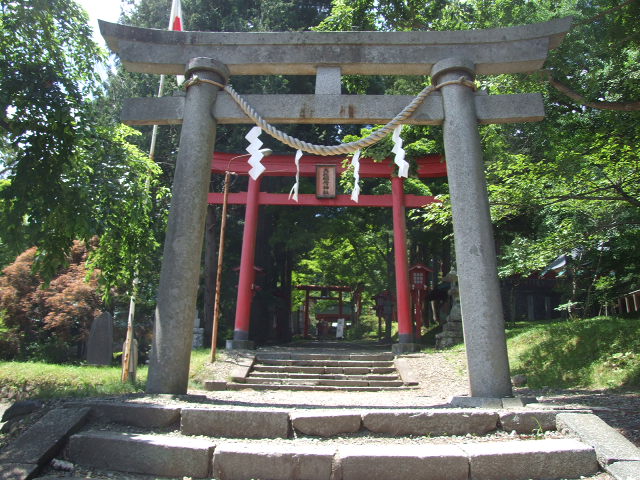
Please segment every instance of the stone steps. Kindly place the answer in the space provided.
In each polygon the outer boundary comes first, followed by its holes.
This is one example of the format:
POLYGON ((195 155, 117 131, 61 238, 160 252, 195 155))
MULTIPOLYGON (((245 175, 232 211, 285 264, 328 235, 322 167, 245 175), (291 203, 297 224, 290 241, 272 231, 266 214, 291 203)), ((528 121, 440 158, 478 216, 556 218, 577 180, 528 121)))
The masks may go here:
POLYGON ((197 439, 176 435, 142 435, 117 432, 89 431, 72 436, 68 450, 71 461, 95 468, 109 469, 115 463, 122 471, 167 477, 215 478, 221 480, 245 480, 250 478, 330 480, 369 480, 394 478, 463 480, 474 479, 505 479, 522 480, 529 479, 574 478, 595 473, 599 469, 595 454, 591 447, 572 439, 555 439, 455 445, 433 445, 426 449, 421 445, 360 445, 338 446, 267 442, 247 443, 197 439))
MULTIPOLYGON (((341 386, 319 385, 305 385, 286 383, 269 383, 265 384, 248 382, 246 383, 228 383, 224 386, 226 390, 241 390, 245 389, 260 390, 279 390, 302 391, 325 391, 364 392, 395 391, 412 390, 416 387, 404 386, 387 387, 375 386, 361 386, 345 385, 341 386)), ((205 389, 207 385, 205 381, 205 389)))
POLYGON ((278 480, 295 478, 332 480, 405 478, 438 480, 547 479, 577 478, 594 474, 599 468, 594 448, 576 439, 568 438, 511 439, 505 433, 496 441, 483 440, 481 435, 514 430, 530 434, 535 430, 554 430, 557 410, 505 411, 477 409, 299 409, 244 407, 188 404, 177 408, 178 420, 176 424, 176 407, 165 407, 96 402, 90 405, 92 424, 70 438, 66 451, 70 461, 86 467, 174 478, 214 478, 221 480, 257 478, 278 480), (153 434, 143 429, 141 423, 148 423, 156 429, 165 424, 164 433, 153 434))
POLYGON ((331 367, 350 368, 348 367, 373 368, 379 367, 377 368, 389 367, 393 363, 390 361, 373 361, 351 360, 333 360, 311 359, 297 359, 293 360, 275 359, 264 359, 260 360, 256 359, 261 365, 270 366, 286 366, 319 367, 327 368, 331 367))
POLYGON ((380 375, 383 374, 391 374, 396 372, 396 368, 393 366, 379 367, 333 367, 311 366, 267 366, 258 364, 253 366, 253 371, 258 372, 289 373, 338 374, 351 375, 374 374, 380 375))
POLYGON ((294 379, 313 379, 322 378, 336 380, 354 379, 355 380, 398 380, 399 378, 397 374, 384 374, 380 375, 376 374, 370 374, 362 375, 354 374, 350 375, 344 374, 324 374, 321 378, 318 374, 308 373, 268 372, 259 371, 255 371, 250 373, 250 378, 270 378, 279 379, 283 378, 294 379))
POLYGON ((299 349, 290 351, 258 352, 250 366, 239 369, 240 373, 232 376, 232 383, 227 384, 225 388, 235 390, 245 388, 260 390, 272 389, 277 390, 287 389, 296 390, 328 390, 337 389, 349 391, 368 391, 400 389, 415 385, 415 382, 405 383, 399 374, 394 363, 394 354, 387 352, 346 353, 333 351, 306 351, 299 349))
POLYGON ((246 379, 246 383, 269 385, 310 385, 323 386, 346 387, 399 387, 403 386, 403 382, 397 379, 393 380, 388 379, 380 380, 347 378, 339 379, 322 377, 310 378, 290 378, 286 377, 282 378, 272 377, 256 377, 250 374, 246 379))

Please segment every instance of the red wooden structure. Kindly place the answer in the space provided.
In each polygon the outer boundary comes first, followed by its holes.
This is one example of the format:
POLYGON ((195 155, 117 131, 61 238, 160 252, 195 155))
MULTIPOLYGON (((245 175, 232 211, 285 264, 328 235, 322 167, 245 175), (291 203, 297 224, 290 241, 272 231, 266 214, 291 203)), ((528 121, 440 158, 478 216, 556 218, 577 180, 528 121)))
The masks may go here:
POLYGON ((426 266, 420 263, 418 263, 409 268, 410 283, 411 289, 413 312, 414 317, 415 333, 418 338, 420 338, 423 321, 424 308, 426 296, 429 289, 428 284, 428 277, 432 270, 426 266))
POLYGON ((343 309, 344 305, 343 296, 343 292, 353 292, 352 288, 348 286, 331 286, 309 285, 296 285, 296 289, 305 291, 304 320, 304 329, 303 333, 305 338, 309 336, 310 318, 310 300, 338 300, 338 313, 335 318, 343 318, 343 309), (310 294, 315 291, 321 292, 317 297, 310 294), (330 292, 337 292, 339 296, 335 297, 330 295, 330 292))
MULTIPOLYGON (((391 207, 393 211, 394 243, 397 306, 400 343, 411 343, 413 339, 406 241, 405 208, 420 207, 436 201, 432 196, 404 195, 403 179, 395 176, 395 166, 392 160, 377 162, 367 158, 360 158, 360 177, 392 178, 392 195, 360 195, 357 204, 347 195, 337 195, 333 198, 317 198, 315 194, 299 194, 297 203, 286 194, 262 192, 260 188, 262 176, 255 180, 249 178, 248 192, 228 193, 228 203, 246 205, 240 272, 234 332, 234 341, 248 341, 253 286, 255 278, 254 267, 256 235, 259 205, 327 206, 391 207)), ((240 175, 248 175, 249 167, 246 156, 239 156, 235 154, 215 153, 212 164, 212 172, 217 173, 232 171, 240 175)), ((262 163, 266 168, 262 175, 296 177, 296 168, 293 155, 272 155, 262 159, 262 163)), ((344 156, 334 157, 304 156, 300 159, 300 177, 311 177, 316 175, 316 165, 336 165, 338 175, 344 171, 344 156)), ((446 177, 446 166, 441 155, 432 155, 416 159, 418 177, 446 177)), ((209 193, 209 204, 222 204, 223 193, 209 193)))

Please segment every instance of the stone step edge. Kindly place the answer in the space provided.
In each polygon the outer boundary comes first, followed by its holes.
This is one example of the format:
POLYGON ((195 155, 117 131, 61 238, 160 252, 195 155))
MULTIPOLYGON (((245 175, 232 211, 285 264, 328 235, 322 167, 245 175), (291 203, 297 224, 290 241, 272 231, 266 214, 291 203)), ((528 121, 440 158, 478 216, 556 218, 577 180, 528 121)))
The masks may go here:
MULTIPOLYGON (((551 409, 524 410, 520 409, 502 410, 489 410, 450 408, 409 408, 395 409, 368 407, 348 408, 318 408, 300 409, 230 408, 213 404, 210 408, 199 406, 178 406, 106 401, 73 401, 68 406, 90 410, 89 421, 121 424, 145 429, 174 428, 182 423, 185 412, 210 412, 214 417, 218 411, 228 416, 228 412, 234 412, 233 415, 260 417, 263 413, 270 416, 272 412, 278 412, 282 417, 280 431, 289 432, 293 429, 300 431, 300 419, 296 425, 294 419, 315 418, 315 424, 331 429, 343 419, 357 417, 355 424, 351 430, 345 430, 339 425, 338 432, 354 433, 365 427, 364 416, 377 416, 378 426, 376 430, 380 433, 389 433, 395 430, 397 435, 426 434, 430 432, 401 431, 397 424, 407 422, 415 425, 421 416, 427 417, 448 416, 453 420, 457 418, 467 423, 476 418, 489 417, 489 423, 480 430, 468 431, 464 433, 485 433, 496 430, 528 434, 538 431, 556 430, 556 419, 558 415, 569 413, 585 415, 591 412, 582 410, 551 409), (387 426, 381 426, 380 421, 384 421, 387 426)), ((247 423, 240 417, 239 425, 247 423)), ((306 426, 308 435, 314 433, 306 426)))
MULTIPOLYGON (((356 392, 358 391, 365 392, 415 390, 417 386, 383 386, 379 387, 371 386, 341 386, 319 385, 306 385, 284 384, 242 383, 229 382, 225 384, 225 390, 242 390, 246 389, 261 390, 279 390, 302 391, 333 391, 356 392)), ((206 390, 214 390, 218 385, 212 385, 205 381, 204 386, 206 390)))
POLYGON ((257 361, 268 360, 332 360, 343 361, 347 360, 364 361, 394 361, 394 353, 366 354, 331 354, 309 353, 296 353, 276 352, 272 353, 262 352, 258 352, 255 354, 257 361))
POLYGON ((282 360, 274 359, 256 360, 256 365, 267 366, 279 366, 324 367, 340 367, 344 368, 355 367, 365 367, 369 368, 382 367, 394 367, 393 361, 367 361, 345 360, 316 360, 312 359, 308 360, 282 360))
POLYGON ((342 374, 346 375, 357 374, 387 374, 396 373, 397 369, 393 366, 383 367, 332 367, 310 366, 272 366, 257 364, 248 371, 283 373, 306 373, 329 374, 342 374))
POLYGON ((240 431, 245 438, 291 438, 298 434, 327 438, 350 434, 380 434, 393 437, 412 436, 446 437, 471 434, 478 436, 500 431, 533 434, 556 430, 556 412, 544 411, 519 412, 473 411, 446 409, 421 410, 417 409, 388 411, 384 410, 315 409, 302 410, 270 409, 204 408, 184 408, 181 414, 180 432, 185 435, 234 438, 240 431))
POLYGON ((253 371, 245 378, 261 378, 284 379, 298 379, 302 380, 307 379, 314 379, 318 380, 322 379, 329 380, 344 380, 377 381, 398 381, 401 377, 397 374, 339 374, 307 373, 253 371))
POLYGON ((295 478, 299 477, 336 480, 352 478, 380 478, 380 471, 387 475, 402 471, 406 478, 418 478, 423 471, 440 472, 449 480, 461 480, 489 478, 575 478, 597 473, 598 465, 594 449, 574 439, 554 439, 451 445, 434 445, 427 449, 423 446, 398 444, 355 446, 307 446, 264 442, 217 442, 171 435, 135 435, 118 432, 88 431, 71 436, 67 453, 72 462, 90 467, 152 475, 187 476, 197 478, 266 478, 295 478))
POLYGON ((255 377, 250 374, 248 377, 240 378, 232 378, 233 383, 248 384, 279 385, 300 385, 323 386, 367 387, 399 387, 404 386, 403 382, 398 379, 393 380, 389 379, 385 380, 365 379, 335 379, 319 377, 315 378, 287 378, 265 377, 255 377))

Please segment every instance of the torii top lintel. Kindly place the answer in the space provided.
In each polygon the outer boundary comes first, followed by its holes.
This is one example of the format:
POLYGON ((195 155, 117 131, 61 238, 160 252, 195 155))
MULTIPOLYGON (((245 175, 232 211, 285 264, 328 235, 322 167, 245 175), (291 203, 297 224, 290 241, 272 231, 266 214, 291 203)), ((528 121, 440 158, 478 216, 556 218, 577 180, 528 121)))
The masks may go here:
POLYGON ((486 30, 393 32, 186 32, 140 28, 100 21, 100 30, 109 47, 119 55, 125 67, 132 72, 163 74, 183 74, 188 60, 197 57, 210 57, 224 63, 233 75, 266 75, 270 74, 313 75, 322 66, 340 67, 342 74, 385 75, 428 75, 435 63, 445 58, 466 58, 475 64, 476 74, 496 74, 530 72, 541 69, 549 50, 558 46, 571 25, 571 18, 567 17, 542 23, 486 30))

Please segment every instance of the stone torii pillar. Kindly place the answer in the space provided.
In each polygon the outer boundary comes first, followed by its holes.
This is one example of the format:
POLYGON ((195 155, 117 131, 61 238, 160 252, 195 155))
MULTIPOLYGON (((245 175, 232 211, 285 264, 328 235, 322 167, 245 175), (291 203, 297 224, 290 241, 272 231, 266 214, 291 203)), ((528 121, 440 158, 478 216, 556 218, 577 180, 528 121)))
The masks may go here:
MULTIPOLYGON (((186 393, 193 332, 200 265, 200 253, 202 249, 211 163, 216 135, 216 121, 211 112, 220 88, 210 83, 201 83, 188 88, 185 100, 185 118, 182 129, 172 191, 172 203, 169 215, 157 299, 154 329, 154 339, 151 352, 147 388, 148 393, 186 393)), ((229 72, 225 65, 209 58, 194 58, 188 62, 185 74, 187 78, 196 75, 201 78, 223 84, 228 80, 229 72)))
MULTIPOLYGON (((510 397, 512 393, 508 362, 502 305, 497 269, 495 248, 488 199, 480 139, 478 132, 473 90, 463 85, 449 85, 442 88, 444 115, 443 133, 453 220, 455 252, 458 271, 463 328, 469 375, 471 396, 484 397, 510 397)), ((472 81, 475 77, 475 65, 469 59, 449 58, 435 64, 431 72, 432 81, 437 84, 461 78, 472 81)))

